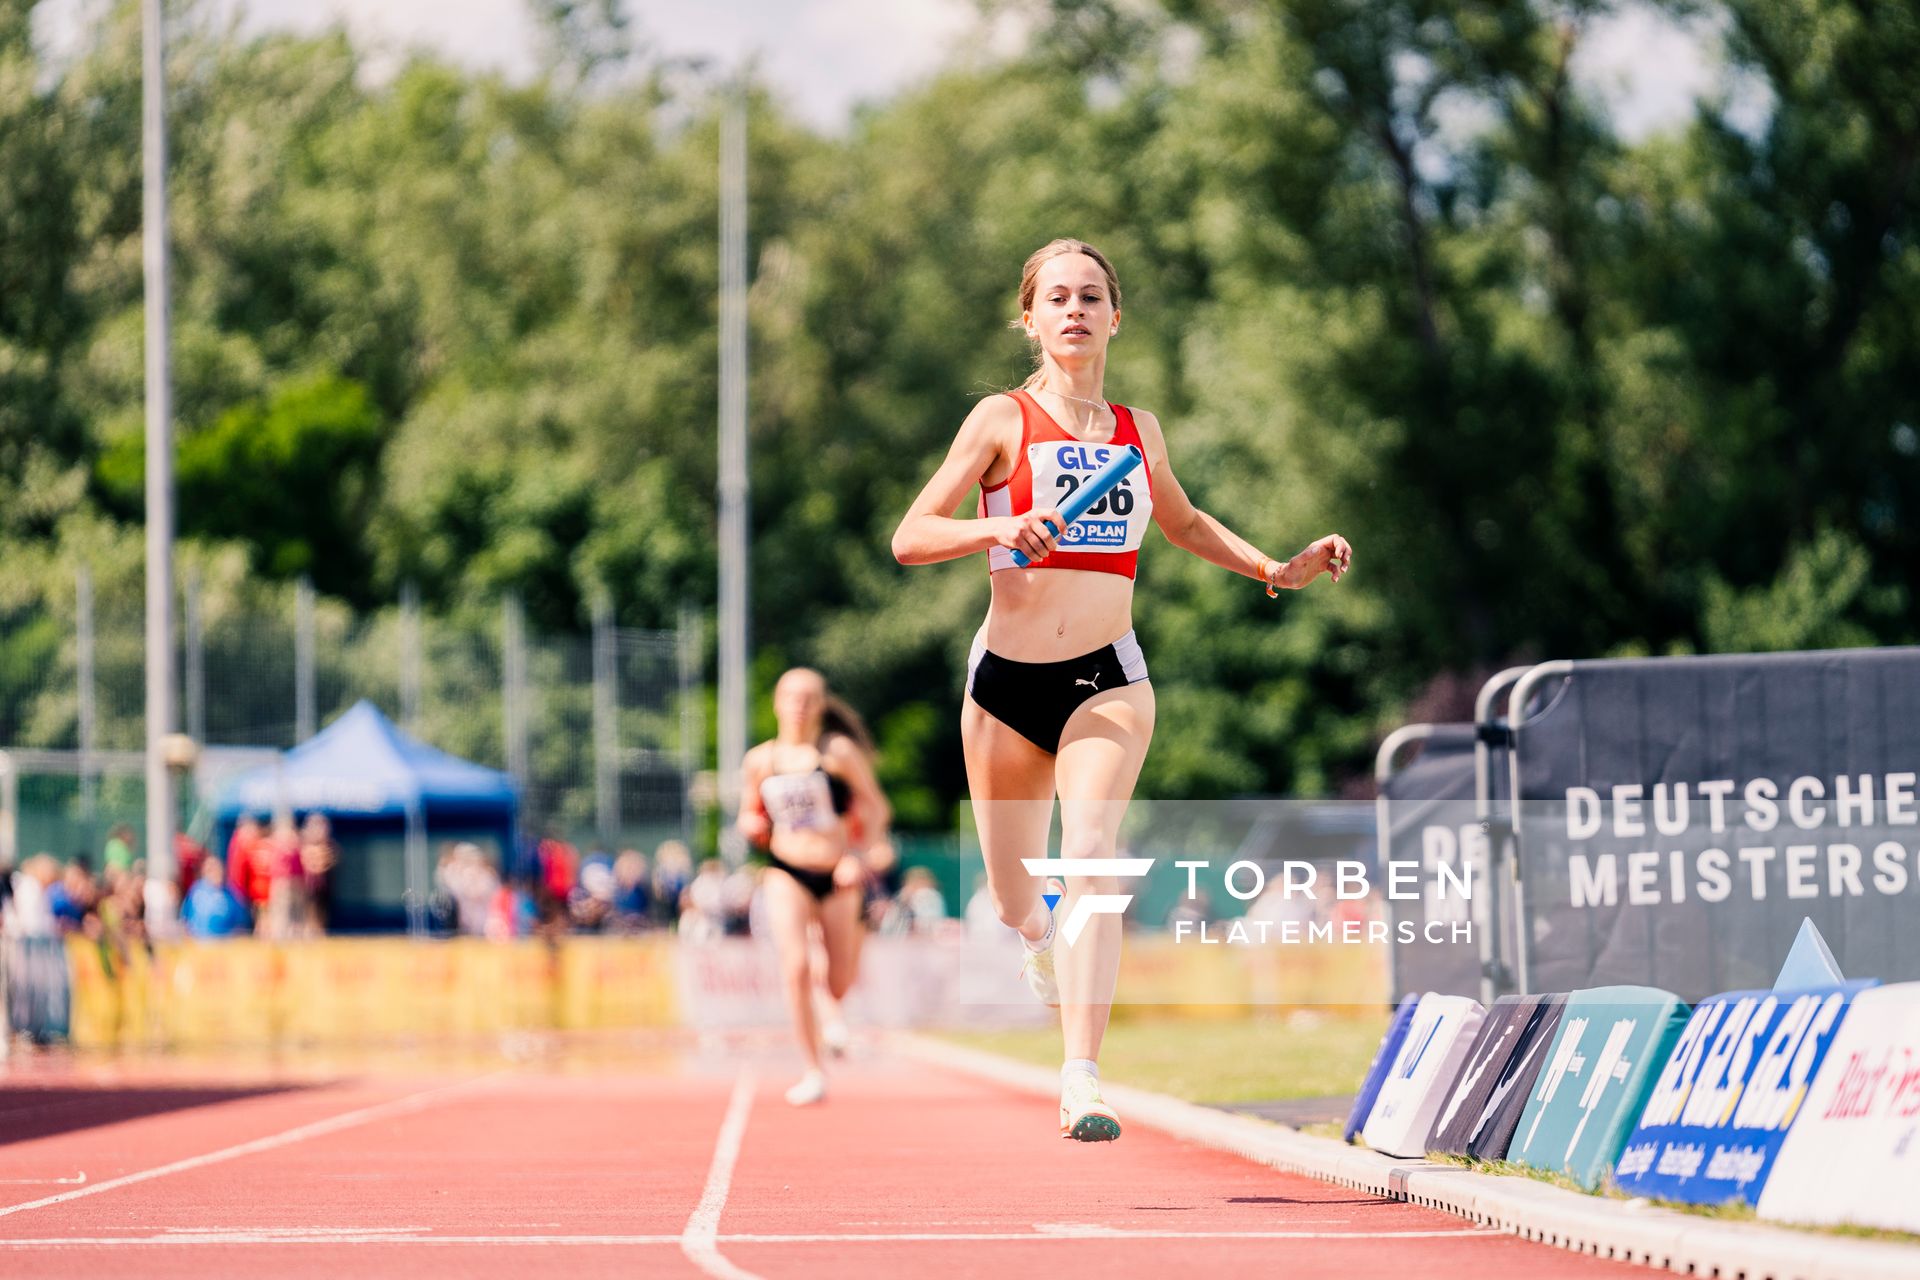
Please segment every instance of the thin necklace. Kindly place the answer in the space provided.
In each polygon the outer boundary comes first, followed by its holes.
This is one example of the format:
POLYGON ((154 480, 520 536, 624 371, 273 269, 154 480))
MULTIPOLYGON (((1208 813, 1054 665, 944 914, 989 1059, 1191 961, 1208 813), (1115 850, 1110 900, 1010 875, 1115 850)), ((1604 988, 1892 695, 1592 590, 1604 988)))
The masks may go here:
MULTIPOLYGON (((1055 390, 1044 385, 1040 388, 1065 400, 1078 402, 1089 406, 1096 411, 1107 407, 1106 402, 1075 396, 1055 390)), ((1090 431, 1094 420, 1094 414, 1090 414, 1087 423, 1082 431, 1090 431)))

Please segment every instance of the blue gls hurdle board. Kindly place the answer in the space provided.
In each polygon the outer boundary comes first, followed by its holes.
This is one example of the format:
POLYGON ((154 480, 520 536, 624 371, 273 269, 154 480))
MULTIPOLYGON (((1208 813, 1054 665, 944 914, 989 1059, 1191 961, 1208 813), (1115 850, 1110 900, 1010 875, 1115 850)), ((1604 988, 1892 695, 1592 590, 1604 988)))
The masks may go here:
POLYGON ((1566 1175, 1592 1190, 1610 1176, 1660 1068, 1665 1064, 1687 1016, 1687 1006, 1671 993, 1643 986, 1612 986, 1571 993, 1561 1023, 1511 1143, 1507 1158, 1517 1163, 1566 1175))
POLYGON ((1736 992, 1713 996, 1696 1007, 1653 1086, 1639 1120, 1616 1165, 1615 1180, 1627 1192, 1692 1203, 1757 1202, 1781 1148, 1854 996, 1874 983, 1865 981, 1805 990, 1736 992))
POLYGON ((1378 1095, 1380 1087, 1399 1052, 1420 996, 1410 993, 1402 999, 1394 1014, 1370 1064, 1344 1126, 1343 1139, 1349 1143, 1362 1131, 1378 1095))

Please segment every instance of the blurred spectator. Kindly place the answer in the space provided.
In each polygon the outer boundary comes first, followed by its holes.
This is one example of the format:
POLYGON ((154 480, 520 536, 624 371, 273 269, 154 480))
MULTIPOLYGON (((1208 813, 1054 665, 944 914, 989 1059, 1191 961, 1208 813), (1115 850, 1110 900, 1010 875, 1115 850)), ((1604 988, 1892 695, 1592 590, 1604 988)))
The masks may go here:
POLYGON ((1343 930, 1350 921, 1363 926, 1374 920, 1385 919, 1382 900, 1376 890, 1361 898, 1336 899, 1324 908, 1324 917, 1332 922, 1336 930, 1343 930))
POLYGON ((1182 920, 1196 926, 1214 918, 1211 897, 1204 888, 1200 888, 1191 896, 1183 895, 1168 912, 1165 923, 1167 929, 1174 930, 1182 920))
POLYGON ((332 838, 329 819, 323 813, 313 812, 307 815, 299 833, 299 859, 305 899, 304 932, 313 937, 324 933, 331 911, 334 872, 338 862, 338 847, 332 838))
POLYGON ((6 1017, 0 1019, 0 1029, 8 1027, 43 1044, 66 1034, 69 1004, 68 963, 64 947, 55 940, 59 930, 51 906, 62 875, 58 861, 43 852, 26 859, 10 878, 10 889, 0 921, 7 943, 4 954, 8 980, 0 988, 7 1001, 6 1017))
POLYGON ((488 936, 495 939, 532 936, 541 931, 543 920, 541 901, 546 896, 537 879, 521 879, 507 881, 498 893, 489 919, 488 936))
POLYGON ((1262 891, 1247 908, 1246 918, 1251 921, 1266 921, 1274 925, 1283 925, 1290 920, 1304 925, 1313 920, 1315 913, 1315 900, 1302 895, 1290 897, 1285 891, 1282 877, 1269 877, 1262 891))
POLYGON ((190 935, 196 938, 220 938, 243 935, 249 931, 250 924, 245 904, 226 882, 224 868, 218 858, 208 857, 202 861, 199 878, 182 903, 181 920, 190 935))
POLYGON ((109 873, 125 872, 131 870, 134 858, 133 843, 135 836, 131 828, 125 824, 119 824, 112 829, 105 844, 103 852, 104 870, 109 873))
POLYGON ((48 854, 42 853, 26 858, 10 877, 10 893, 0 923, 9 937, 52 937, 59 931, 52 909, 52 891, 60 876, 59 863, 48 854))
POLYGON ((896 899, 900 883, 901 870, 896 849, 890 841, 883 841, 868 847, 862 854, 867 874, 865 913, 868 927, 875 931, 895 931, 900 928, 896 899))
MULTIPOLYGON (((458 931, 467 936, 494 936, 492 917, 497 907, 503 884, 491 861, 476 844, 462 842, 450 847, 444 856, 437 875, 454 904, 458 931)), ((513 936, 512 910, 506 910, 504 917, 505 936, 513 936)))
POLYGON ((206 847, 183 830, 175 833, 176 883, 182 902, 198 881, 201 867, 208 852, 206 847))
POLYGON ((503 851, 501 864, 498 869, 502 880, 510 883, 540 879, 541 864, 538 841, 530 832, 523 829, 516 838, 511 849, 503 851))
POLYGON ((691 855, 686 845, 678 840, 664 841, 656 850, 653 871, 653 897, 657 918, 663 923, 673 922, 681 912, 682 899, 691 882, 693 871, 691 855))
POLYGON ((645 854, 630 848, 622 851, 613 864, 615 886, 613 904, 613 927, 620 932, 635 932, 645 927, 651 902, 650 871, 645 854))
POLYGON ((85 855, 76 855, 67 865, 57 881, 49 887, 48 903, 57 931, 64 934, 83 930, 99 896, 99 887, 92 874, 90 863, 85 855))
POLYGON ((433 876, 433 886, 429 894, 428 911, 431 930, 438 935, 452 934, 459 931, 458 907, 453 893, 450 877, 457 860, 457 844, 450 840, 441 842, 433 876))
POLYGON ((537 847, 539 871, 542 886, 547 897, 557 904, 566 904, 577 882, 579 863, 578 851, 551 828, 537 847))
POLYGON ((247 907, 258 928, 264 931, 265 909, 271 886, 271 869, 265 857, 265 834, 259 821, 250 815, 243 815, 237 821, 227 847, 227 865, 230 883, 247 907))
POLYGON ((579 932, 598 933, 607 927, 614 911, 615 879, 611 864, 603 855, 591 856, 582 865, 578 883, 568 898, 568 914, 573 928, 579 932))
POLYGON ((263 936, 275 939, 290 939, 303 931, 306 920, 306 881, 301 859, 300 835, 289 812, 275 815, 271 830, 255 850, 256 860, 265 862, 270 873, 265 912, 257 923, 263 936))
POLYGON ((687 885, 680 900, 679 932, 682 939, 694 942, 703 942, 722 937, 725 931, 725 884, 727 873, 723 862, 717 858, 708 858, 701 863, 698 874, 687 885))
POLYGON ((752 905, 759 880, 760 867, 743 864, 727 874, 722 884, 721 901, 723 931, 730 936, 745 936, 749 934, 752 905))
POLYGON ((965 932, 969 938, 979 940, 1000 940, 1017 935, 1017 931, 1000 920, 983 871, 974 876, 974 890, 965 907, 965 932))
POLYGON ((923 866, 915 866, 906 871, 897 901, 899 913, 905 922, 902 931, 915 933, 934 932, 947 917, 946 903, 931 869, 923 866))
POLYGON ((145 861, 137 857, 129 870, 108 873, 106 886, 97 896, 92 920, 87 935, 101 942, 103 959, 109 966, 125 961, 131 949, 146 946, 147 936, 144 923, 145 905, 145 861))

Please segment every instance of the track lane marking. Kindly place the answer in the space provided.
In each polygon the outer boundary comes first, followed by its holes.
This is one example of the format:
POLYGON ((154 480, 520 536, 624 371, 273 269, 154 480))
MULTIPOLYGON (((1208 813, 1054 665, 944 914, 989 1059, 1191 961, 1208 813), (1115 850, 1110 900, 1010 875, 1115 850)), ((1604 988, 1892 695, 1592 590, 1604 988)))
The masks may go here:
POLYGON ((358 1126, 373 1120, 418 1111, 452 1094, 467 1091, 498 1078, 496 1074, 421 1091, 296 1127, 292 1129, 145 1170, 22 1203, 0 1207, 0 1217, 49 1206, 274 1149, 358 1126))
POLYGON ((754 1078, 751 1069, 742 1069, 737 1079, 720 1129, 708 1177, 700 1199, 689 1218, 679 1240, 683 1254, 704 1273, 720 1280, 761 1280, 756 1276, 728 1261, 718 1251, 718 1225, 727 1197, 754 1098, 754 1078))
POLYGON ((11 1185, 84 1185, 88 1179, 86 1173, 82 1170, 72 1177, 32 1178, 0 1178, 0 1184, 11 1185))
MULTIPOLYGON (((57 1237, 0 1239, 0 1249, 66 1247, 141 1248, 158 1246, 375 1244, 488 1246, 523 1245, 647 1246, 686 1245, 686 1235, 398 1235, 406 1229, 369 1228, 360 1230, 317 1228, 246 1231, 171 1232, 143 1237, 57 1237)), ((1115 1228, 1070 1232, 1006 1232, 814 1234, 734 1234, 714 1236, 715 1245, 989 1242, 1084 1242, 1088 1240, 1156 1241, 1161 1240, 1384 1240, 1500 1237, 1509 1234, 1492 1228, 1416 1229, 1397 1231, 1152 1231, 1115 1228)), ((721 1257, 731 1276, 751 1276, 721 1257)))

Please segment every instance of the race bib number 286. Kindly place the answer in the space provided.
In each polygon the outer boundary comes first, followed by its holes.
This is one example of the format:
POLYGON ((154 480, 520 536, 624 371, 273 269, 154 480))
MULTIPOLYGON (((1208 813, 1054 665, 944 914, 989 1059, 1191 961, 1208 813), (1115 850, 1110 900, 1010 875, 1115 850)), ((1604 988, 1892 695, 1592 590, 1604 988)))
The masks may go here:
MULTIPOLYGON (((1138 550, 1151 517, 1152 499, 1143 471, 1138 467, 1093 504, 1083 516, 1071 524, 1057 544, 1063 550, 1086 552, 1123 553, 1138 550)), ((1118 452, 1121 446, 1084 444, 1061 441, 1028 445, 1033 505, 1063 507, 1073 493, 1118 452)))

